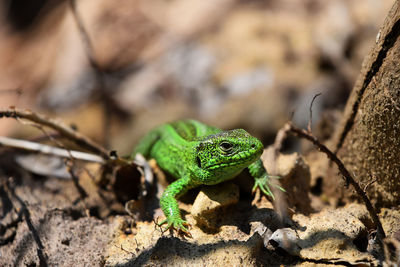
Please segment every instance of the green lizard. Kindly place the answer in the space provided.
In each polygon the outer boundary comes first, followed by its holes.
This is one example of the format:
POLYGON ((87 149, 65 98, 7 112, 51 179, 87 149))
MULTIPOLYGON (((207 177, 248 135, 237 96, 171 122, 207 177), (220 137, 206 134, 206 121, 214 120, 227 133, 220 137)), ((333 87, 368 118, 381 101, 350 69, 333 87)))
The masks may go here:
POLYGON ((160 206, 166 217, 159 225, 167 224, 167 229, 174 229, 190 236, 187 228, 189 224, 181 217, 177 201, 179 197, 185 194, 188 190, 201 185, 214 185, 233 178, 247 167, 255 180, 253 191, 259 188, 265 194, 274 197, 269 187, 269 179, 272 177, 267 174, 260 157, 263 152, 263 145, 259 140, 242 129, 223 131, 217 128, 206 125, 194 120, 186 120, 165 124, 149 132, 138 144, 131 156, 134 158, 137 153, 141 153, 146 159, 154 158, 161 169, 176 179, 164 191, 160 200, 160 206))

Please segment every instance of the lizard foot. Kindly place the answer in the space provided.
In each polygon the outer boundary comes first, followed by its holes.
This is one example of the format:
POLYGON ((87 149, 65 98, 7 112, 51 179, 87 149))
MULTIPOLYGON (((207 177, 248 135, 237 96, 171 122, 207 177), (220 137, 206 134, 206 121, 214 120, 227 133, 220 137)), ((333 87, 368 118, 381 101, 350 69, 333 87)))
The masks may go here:
MULTIPOLYGON (((269 196, 274 200, 275 198, 270 188, 270 179, 273 178, 278 179, 281 177, 277 176, 265 175, 265 176, 258 178, 255 179, 255 181, 252 191, 253 194, 258 188, 266 195, 269 196)), ((285 189, 284 189, 278 185, 274 184, 273 186, 274 186, 284 192, 286 192, 285 189)))
POLYGON ((188 237, 192 238, 192 236, 189 231, 188 229, 191 225, 186 221, 180 218, 170 219, 167 218, 159 223, 156 223, 157 225, 161 227, 162 225, 167 224, 167 226, 163 229, 168 230, 173 230, 177 231, 179 235, 187 236, 188 237))

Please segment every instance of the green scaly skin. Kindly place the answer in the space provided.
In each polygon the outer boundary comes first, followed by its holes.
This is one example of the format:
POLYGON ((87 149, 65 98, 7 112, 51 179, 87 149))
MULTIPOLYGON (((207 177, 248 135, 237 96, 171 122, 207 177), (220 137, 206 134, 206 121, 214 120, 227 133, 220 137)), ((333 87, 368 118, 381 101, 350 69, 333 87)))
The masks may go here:
POLYGON ((185 120, 162 125, 148 133, 139 143, 132 154, 132 159, 138 152, 148 159, 154 158, 161 169, 177 179, 167 187, 160 200, 160 206, 166 217, 165 221, 161 222, 160 225, 167 223, 167 229, 172 228, 180 232, 190 235, 187 228, 189 224, 181 217, 177 199, 191 189, 200 185, 214 185, 233 178, 243 170, 248 167, 251 175, 255 178, 254 191, 258 188, 265 194, 273 197, 269 184, 271 177, 267 173, 260 158, 263 151, 263 145, 258 139, 252 136, 242 129, 223 131, 217 128, 206 125, 194 120, 185 120))

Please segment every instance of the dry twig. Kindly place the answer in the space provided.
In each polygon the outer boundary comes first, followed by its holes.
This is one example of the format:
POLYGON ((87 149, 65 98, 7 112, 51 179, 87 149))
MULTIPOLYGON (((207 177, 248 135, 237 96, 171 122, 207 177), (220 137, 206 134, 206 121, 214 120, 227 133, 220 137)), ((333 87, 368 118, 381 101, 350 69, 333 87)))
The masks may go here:
POLYGON ((16 148, 39 153, 44 154, 51 155, 64 158, 71 158, 78 160, 100 163, 105 163, 104 159, 96 155, 78 151, 62 149, 57 147, 51 146, 29 141, 0 136, 0 146, 4 146, 16 148))
POLYGON ((317 138, 310 133, 293 125, 291 122, 287 123, 289 131, 290 132, 299 137, 307 140, 314 144, 319 150, 327 155, 329 159, 337 165, 342 176, 345 178, 346 182, 352 185, 357 193, 361 198, 365 204, 368 211, 377 229, 377 234, 381 241, 385 237, 385 233, 383 229, 382 225, 377 214, 365 192, 355 180, 339 158, 329 149, 323 144, 319 142, 317 138))
POLYGON ((96 80, 96 88, 99 92, 104 109, 104 116, 105 120, 103 124, 103 142, 107 148, 110 134, 110 128, 111 118, 110 116, 112 112, 111 108, 112 104, 111 100, 107 95, 107 90, 105 80, 105 73, 100 65, 96 59, 93 44, 85 27, 82 18, 79 13, 77 9, 77 4, 75 0, 70 0, 69 2, 73 17, 77 25, 79 32, 81 38, 91 67, 95 74, 96 80))
POLYGON ((79 194, 79 198, 80 200, 83 204, 85 210, 85 214, 89 217, 89 211, 85 202, 85 198, 89 197, 88 196, 87 192, 85 190, 79 183, 79 179, 75 173, 74 168, 74 163, 73 159, 70 159, 65 162, 68 172, 69 172, 73 182, 79 194))
POLYGON ((308 131, 309 132, 311 133, 312 132, 311 128, 312 130, 312 107, 315 100, 315 99, 321 95, 321 93, 319 93, 314 95, 310 105, 309 112, 309 119, 307 127, 308 131))
POLYGON ((107 150, 101 146, 90 139, 69 127, 55 120, 39 114, 26 110, 24 111, 16 109, 11 109, 1 110, 0 108, 0 118, 5 117, 19 119, 25 119, 38 124, 44 126, 48 127, 58 132, 63 136, 67 138, 83 148, 96 154, 100 154, 101 157, 106 160, 110 158, 107 150))
POLYGON ((41 115, 28 111, 22 111, 14 109, 10 110, 0 111, 0 117, 11 117, 17 119, 25 119, 29 121, 49 138, 62 148, 54 147, 32 142, 4 137, 0 137, 0 145, 4 145, 42 153, 55 155, 67 158, 65 163, 68 171, 79 194, 80 199, 84 206, 87 214, 88 214, 85 202, 84 200, 88 195, 84 189, 80 185, 78 179, 73 170, 73 164, 75 159, 87 160, 102 163, 104 164, 109 157, 106 150, 86 137, 59 122, 41 115), (77 151, 72 151, 65 148, 64 145, 53 138, 45 131, 44 126, 54 129, 64 136, 87 149, 101 154, 102 157, 95 155, 77 151))

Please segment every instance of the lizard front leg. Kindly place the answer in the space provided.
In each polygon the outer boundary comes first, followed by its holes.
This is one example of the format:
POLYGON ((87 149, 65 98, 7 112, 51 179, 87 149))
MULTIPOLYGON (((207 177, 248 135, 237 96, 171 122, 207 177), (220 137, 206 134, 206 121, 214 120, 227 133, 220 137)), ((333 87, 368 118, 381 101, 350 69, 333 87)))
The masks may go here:
MULTIPOLYGON (((279 178, 279 176, 272 176, 268 174, 263 164, 261 159, 258 159, 257 161, 253 163, 248 167, 250 174, 254 177, 255 181, 252 192, 255 192, 257 188, 261 188, 260 189, 265 195, 270 196, 274 200, 274 196, 270 188, 270 179, 273 178, 279 178)), ((273 185, 282 191, 286 191, 283 188, 277 185, 273 185)))
POLYGON ((188 222, 182 219, 179 208, 177 200, 180 196, 184 195, 188 190, 197 186, 191 181, 189 177, 185 177, 177 180, 170 184, 163 193, 160 199, 160 206, 166 217, 167 218, 158 225, 162 225, 167 223, 167 229, 174 229, 180 231, 189 236, 191 235, 186 227, 189 226, 188 222))

